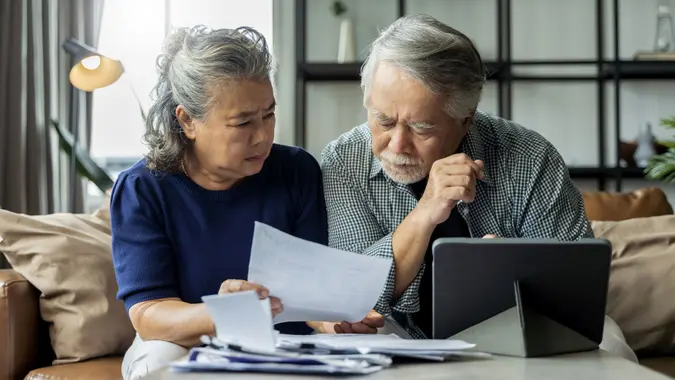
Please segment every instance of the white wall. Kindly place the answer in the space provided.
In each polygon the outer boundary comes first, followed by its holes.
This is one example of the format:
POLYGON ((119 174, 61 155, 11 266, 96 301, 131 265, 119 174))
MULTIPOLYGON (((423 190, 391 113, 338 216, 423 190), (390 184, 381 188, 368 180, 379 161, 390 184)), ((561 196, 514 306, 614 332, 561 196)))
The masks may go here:
MULTIPOLYGON (((570 166, 597 166, 597 86, 595 82, 515 82, 513 89, 513 120, 541 133, 555 145, 570 166)), ((512 60, 553 59, 594 60, 596 52, 595 0, 512 0, 512 60)), ((365 113, 358 82, 314 83, 308 85, 307 100, 307 149, 317 156, 325 145, 340 134, 365 120, 365 113)), ((497 0, 407 0, 407 13, 428 13, 462 31, 474 40, 485 60, 494 60, 497 56, 496 34, 497 0)), ((659 125, 660 118, 675 115, 675 86, 673 81, 623 81, 621 89, 621 139, 632 140, 644 123, 651 122, 657 138, 671 138, 671 134, 659 125)), ((651 49, 654 40, 657 0, 620 0, 620 54, 623 59, 631 59, 634 51, 651 49)), ((309 0, 307 10, 308 60, 315 62, 336 61, 339 24, 330 11, 331 0, 309 0)), ((396 17, 396 0, 345 0, 355 24, 357 50, 361 60, 370 41, 396 17)), ((607 163, 615 162, 613 87, 609 81, 606 85, 606 113, 607 163)), ((595 67, 545 67, 520 69, 521 74, 595 74, 595 67)), ((605 50, 607 59, 613 59, 612 1, 605 0, 605 50)), ((497 111, 497 95, 495 82, 488 82, 480 108, 495 115, 497 111)), ((280 0, 285 5, 283 24, 292 26, 292 1, 280 0)), ((623 189, 628 190, 658 183, 641 180, 627 180, 623 189)), ((596 181, 579 181, 579 186, 585 190, 595 189, 596 181)), ((665 186, 671 201, 675 205, 675 186, 665 186)), ((290 48, 289 43, 295 36, 286 33, 283 46, 290 48)), ((293 107, 291 98, 282 99, 284 108, 293 107)), ((288 142, 293 141, 290 133, 281 133, 288 142)), ((292 124, 279 127, 286 132, 292 130, 292 124)), ((292 73, 286 68, 283 75, 292 73)), ((290 117, 284 121, 292 122, 290 117)))
POLYGON ((275 76, 275 82, 276 100, 279 105, 276 111, 277 125, 275 131, 275 140, 279 143, 293 145, 295 141, 294 130, 295 117, 294 113, 295 75, 295 46, 294 41, 295 37, 294 22, 294 0, 273 0, 273 53, 276 59, 277 70, 275 76))

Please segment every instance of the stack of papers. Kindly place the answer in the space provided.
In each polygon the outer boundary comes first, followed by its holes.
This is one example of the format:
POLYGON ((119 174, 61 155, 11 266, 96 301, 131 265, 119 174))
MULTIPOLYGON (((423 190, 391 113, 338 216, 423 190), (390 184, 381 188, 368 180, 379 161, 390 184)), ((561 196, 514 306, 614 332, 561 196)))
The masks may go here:
POLYGON ((223 342, 216 338, 204 338, 210 348, 193 348, 187 360, 173 363, 172 369, 176 371, 225 371, 248 372, 305 373, 341 374, 370 374, 391 366, 394 357, 401 357, 437 361, 458 357, 476 357, 485 355, 468 350, 475 346, 466 342, 454 340, 415 340, 403 339, 395 335, 358 334, 321 334, 305 336, 278 334, 276 348, 272 351, 261 351, 223 342))
POLYGON ((271 295, 281 300, 284 311, 273 317, 269 299, 260 300, 258 294, 252 291, 206 296, 202 298, 214 322, 216 337, 202 337, 206 346, 192 349, 187 360, 174 363, 171 368, 180 371, 227 371, 344 374, 366 374, 378 371, 391 365, 393 357, 400 356, 431 360, 443 360, 475 347, 467 342, 446 340, 417 340, 403 339, 396 335, 324 334, 302 336, 279 334, 274 328, 275 324, 294 321, 360 322, 374 308, 391 268, 391 260, 342 251, 297 238, 261 223, 255 223, 248 280, 265 286, 271 295))
POLYGON ((386 335, 370 334, 320 334, 305 336, 280 334, 277 339, 277 347, 286 350, 306 349, 312 348, 320 352, 324 351, 333 352, 359 354, 379 354, 394 357, 401 357, 440 361, 454 357, 485 356, 481 353, 470 351, 476 345, 458 340, 425 339, 421 340, 403 339, 393 334, 386 335))
POLYGON ((370 360, 367 355, 356 356, 358 355, 325 356, 305 354, 299 354, 293 355, 281 353, 275 354, 266 354, 243 352, 229 349, 193 348, 187 360, 173 363, 171 368, 175 371, 189 372, 200 371, 261 372, 284 373, 315 373, 343 375, 362 375, 376 372, 392 363, 386 358, 377 358, 373 356, 370 360))

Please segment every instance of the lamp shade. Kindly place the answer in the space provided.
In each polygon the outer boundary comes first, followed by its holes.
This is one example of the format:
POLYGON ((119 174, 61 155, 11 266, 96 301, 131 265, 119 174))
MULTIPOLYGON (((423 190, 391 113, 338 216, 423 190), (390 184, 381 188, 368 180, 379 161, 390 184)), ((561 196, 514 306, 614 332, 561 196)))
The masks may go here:
POLYGON ((71 69, 69 75, 69 80, 73 86, 83 91, 91 91, 105 87, 112 84, 118 80, 124 71, 123 65, 120 61, 112 59, 100 54, 94 49, 72 38, 65 41, 62 46, 64 50, 74 57, 75 63, 71 69))

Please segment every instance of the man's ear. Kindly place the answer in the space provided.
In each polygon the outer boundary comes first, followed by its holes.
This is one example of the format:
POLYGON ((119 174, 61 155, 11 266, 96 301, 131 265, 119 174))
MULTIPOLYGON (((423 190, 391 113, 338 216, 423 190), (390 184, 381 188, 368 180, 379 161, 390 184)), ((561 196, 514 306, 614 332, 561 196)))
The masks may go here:
POLYGON ((180 105, 176 109, 176 118, 182 129, 184 134, 188 139, 193 140, 196 138, 196 126, 194 122, 186 111, 184 106, 180 105))

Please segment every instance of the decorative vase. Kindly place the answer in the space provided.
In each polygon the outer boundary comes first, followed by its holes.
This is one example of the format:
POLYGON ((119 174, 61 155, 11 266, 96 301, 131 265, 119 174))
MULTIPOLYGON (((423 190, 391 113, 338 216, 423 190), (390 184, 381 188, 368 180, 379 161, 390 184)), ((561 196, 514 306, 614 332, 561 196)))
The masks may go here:
POLYGON ((675 51, 675 33, 673 29, 673 23, 670 6, 670 0, 660 0, 657 9, 657 24, 654 48, 654 52, 671 52, 675 51))
POLYGON ((655 138, 652 133, 652 128, 651 123, 647 123, 645 127, 641 129, 641 130, 636 140, 637 145, 637 149, 635 150, 634 157, 637 166, 642 168, 647 167, 650 158, 654 156, 655 152, 654 146, 655 138))
POLYGON ((356 59, 355 44, 354 29, 353 24, 349 18, 342 18, 340 25, 339 41, 338 56, 337 63, 345 63, 354 62, 356 59))

